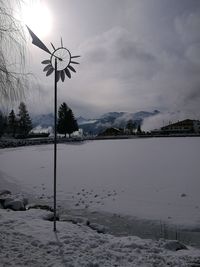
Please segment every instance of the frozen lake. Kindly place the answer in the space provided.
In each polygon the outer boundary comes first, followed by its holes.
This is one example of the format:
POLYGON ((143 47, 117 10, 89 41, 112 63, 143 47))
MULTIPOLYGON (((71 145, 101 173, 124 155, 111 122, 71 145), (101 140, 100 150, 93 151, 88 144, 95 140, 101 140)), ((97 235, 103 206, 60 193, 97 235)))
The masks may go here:
MULTIPOLYGON (((183 138, 151 138, 124 140, 111 140, 91 141, 74 144, 71 143, 58 145, 57 197, 59 206, 66 208, 103 211, 126 215, 134 216, 140 218, 164 221, 170 224, 174 224, 192 226, 200 226, 200 165, 199 161, 200 155, 200 140, 198 137, 194 138, 183 138)), ((4 149, 0 150, 0 163, 1 177, 6 179, 15 184, 19 184, 24 190, 35 195, 39 198, 52 203, 53 181, 53 145, 36 146, 4 149)))

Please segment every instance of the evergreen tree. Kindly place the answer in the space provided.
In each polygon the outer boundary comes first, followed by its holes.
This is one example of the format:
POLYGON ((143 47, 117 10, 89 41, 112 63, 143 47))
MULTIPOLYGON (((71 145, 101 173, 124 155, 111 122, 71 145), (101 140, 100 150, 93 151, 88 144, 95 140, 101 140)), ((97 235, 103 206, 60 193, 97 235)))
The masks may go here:
POLYGON ((141 125, 139 124, 138 123, 137 132, 139 134, 143 133, 142 132, 141 129, 141 125))
POLYGON ((19 134, 24 135, 22 136, 26 137, 32 128, 32 124, 31 119, 27 110, 26 106, 24 102, 21 102, 19 106, 19 111, 18 118, 19 116, 18 123, 18 128, 19 134))
POLYGON ((132 122, 134 121, 130 120, 127 122, 126 129, 128 129, 130 134, 133 134, 133 130, 137 129, 136 128, 136 124, 132 122))
POLYGON ((14 110, 11 110, 11 111, 8 117, 8 132, 12 134, 13 137, 15 137, 16 130, 17 126, 17 119, 15 115, 14 110))
POLYGON ((78 130, 78 125, 76 120, 72 111, 67 105, 65 102, 59 107, 58 116, 58 122, 57 129, 58 133, 63 134, 64 134, 66 138, 66 134, 69 134, 69 138, 73 132, 78 130))
POLYGON ((0 110, 0 137, 3 135, 6 129, 7 125, 7 119, 0 110))
POLYGON ((68 114, 68 126, 67 133, 69 134, 69 138, 70 136, 73 132, 78 131, 79 127, 78 129, 78 125, 73 113, 71 109, 69 109, 68 114))

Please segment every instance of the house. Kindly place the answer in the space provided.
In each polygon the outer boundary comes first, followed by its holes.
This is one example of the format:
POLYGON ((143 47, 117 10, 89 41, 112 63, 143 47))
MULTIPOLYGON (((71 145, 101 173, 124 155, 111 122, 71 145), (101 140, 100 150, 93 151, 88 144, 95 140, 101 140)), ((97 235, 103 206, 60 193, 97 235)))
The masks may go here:
POLYGON ((162 132, 164 134, 178 134, 182 133, 185 134, 189 134, 193 133, 200 134, 200 122, 199 120, 195 120, 187 119, 186 120, 175 122, 177 123, 170 124, 166 126, 162 127, 161 128, 160 132, 162 132))
POLYGON ((123 130, 121 129, 110 127, 112 128, 108 128, 103 132, 98 135, 100 136, 115 136, 122 135, 123 134, 123 130))

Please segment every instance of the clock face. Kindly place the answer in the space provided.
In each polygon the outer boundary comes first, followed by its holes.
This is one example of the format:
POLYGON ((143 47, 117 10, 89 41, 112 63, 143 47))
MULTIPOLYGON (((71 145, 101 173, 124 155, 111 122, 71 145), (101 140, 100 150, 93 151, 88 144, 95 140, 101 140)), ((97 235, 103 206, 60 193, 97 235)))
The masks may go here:
POLYGON ((51 63, 53 68, 55 69, 55 58, 57 58, 57 70, 59 71, 63 70, 67 68, 71 61, 71 54, 68 49, 67 49, 63 47, 56 49, 52 54, 51 59, 51 63))

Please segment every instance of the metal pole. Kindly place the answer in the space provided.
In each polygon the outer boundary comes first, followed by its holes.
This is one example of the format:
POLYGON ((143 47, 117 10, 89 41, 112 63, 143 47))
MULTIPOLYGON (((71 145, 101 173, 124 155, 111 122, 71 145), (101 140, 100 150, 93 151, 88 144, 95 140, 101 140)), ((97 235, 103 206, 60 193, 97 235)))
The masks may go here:
POLYGON ((55 99, 54 108, 54 229, 53 227, 54 233, 56 230, 56 177, 57 171, 56 173, 57 167, 57 76, 57 58, 55 58, 55 94, 54 101, 55 99))

